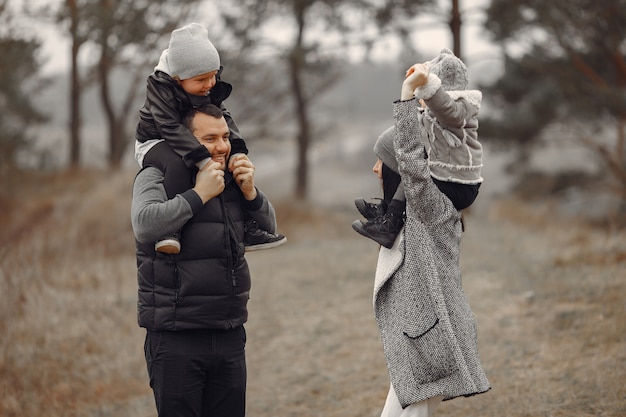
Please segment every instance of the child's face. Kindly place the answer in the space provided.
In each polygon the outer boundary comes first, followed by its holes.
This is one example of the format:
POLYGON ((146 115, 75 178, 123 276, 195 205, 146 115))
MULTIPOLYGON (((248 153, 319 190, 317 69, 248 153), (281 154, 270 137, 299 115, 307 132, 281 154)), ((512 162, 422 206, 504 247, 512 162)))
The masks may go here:
POLYGON ((215 86, 216 82, 216 77, 218 70, 206 73, 190 78, 184 80, 180 80, 179 83, 183 90, 189 94, 199 96, 204 96, 215 86))

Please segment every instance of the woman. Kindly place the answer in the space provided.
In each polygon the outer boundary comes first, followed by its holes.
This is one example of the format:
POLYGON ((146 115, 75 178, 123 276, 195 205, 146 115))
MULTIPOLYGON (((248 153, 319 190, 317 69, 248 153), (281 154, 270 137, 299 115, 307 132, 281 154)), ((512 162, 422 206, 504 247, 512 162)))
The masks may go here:
POLYGON ((419 102, 412 96, 416 88, 424 83, 429 69, 417 63, 408 72, 402 86, 401 99, 393 104, 395 129, 386 131, 378 140, 375 149, 379 159, 374 168, 382 179, 385 198, 390 199, 398 182, 398 173, 404 185, 406 196, 406 219, 404 227, 391 248, 381 247, 376 272, 374 294, 374 310, 382 341, 391 383, 388 396, 381 417, 431 416, 440 401, 462 396, 469 396, 484 392, 490 389, 478 355, 475 319, 462 290, 459 256, 462 231, 461 214, 433 182, 425 156, 424 135, 417 115, 419 102), (397 168, 396 179, 390 168, 397 168))

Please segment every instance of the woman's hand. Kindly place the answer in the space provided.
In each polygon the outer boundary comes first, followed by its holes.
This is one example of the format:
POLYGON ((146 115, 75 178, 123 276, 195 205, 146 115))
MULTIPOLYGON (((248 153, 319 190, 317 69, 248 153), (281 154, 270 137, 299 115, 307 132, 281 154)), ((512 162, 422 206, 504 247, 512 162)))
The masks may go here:
POLYGON ((427 81, 429 73, 429 63, 427 62, 425 63, 418 63, 413 65, 406 71, 405 78, 402 85, 401 94, 401 100, 408 100, 413 98, 414 93, 415 89, 419 87, 424 85, 427 81))

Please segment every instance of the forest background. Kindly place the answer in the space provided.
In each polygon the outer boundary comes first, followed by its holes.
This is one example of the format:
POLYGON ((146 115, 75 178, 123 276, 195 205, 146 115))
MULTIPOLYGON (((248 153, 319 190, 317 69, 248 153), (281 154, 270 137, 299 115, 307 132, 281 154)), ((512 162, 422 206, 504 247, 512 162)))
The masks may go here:
POLYGON ((430 59, 445 45, 467 61, 473 86, 484 93, 480 134, 485 147, 485 180, 478 205, 469 212, 463 254, 465 283, 481 329, 481 352, 494 389, 483 396, 442 405, 441 415, 616 416, 626 413, 625 328, 626 251, 624 235, 626 204, 626 93, 626 5, 624 1, 521 1, 512 5, 505 0, 384 2, 360 0, 260 1, 249 2, 191 1, 18 1, 0 0, 0 231, 0 416, 103 416, 154 415, 141 349, 141 330, 136 326, 133 240, 128 217, 130 190, 136 167, 132 154, 133 132, 145 82, 172 29, 190 21, 205 22, 226 66, 224 77, 236 87, 228 104, 249 143, 261 186, 276 203, 280 227, 290 240, 286 247, 249 256, 256 280, 249 325, 250 415, 344 415, 348 409, 374 416, 379 412, 387 382, 369 299, 376 248, 350 230, 354 198, 379 196, 378 184, 370 172, 373 141, 391 123, 391 102, 396 99, 404 69, 414 62, 430 59), (66 71, 49 70, 45 54, 61 37, 66 71))

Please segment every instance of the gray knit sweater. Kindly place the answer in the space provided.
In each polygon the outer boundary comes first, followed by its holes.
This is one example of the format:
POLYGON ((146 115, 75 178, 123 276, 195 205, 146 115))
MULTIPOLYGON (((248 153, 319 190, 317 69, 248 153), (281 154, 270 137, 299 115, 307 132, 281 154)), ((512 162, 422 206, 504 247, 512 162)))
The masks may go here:
POLYGON ((462 289, 459 255, 462 230, 460 214, 433 183, 425 155, 423 131, 418 126, 419 122, 415 116, 418 106, 417 99, 393 103, 396 133, 395 145, 400 174, 406 190, 407 201, 405 226, 391 249, 381 248, 377 267, 373 300, 375 316, 380 332, 391 382, 403 407, 439 395, 447 399, 486 392, 490 387, 479 359, 475 319, 462 289))

